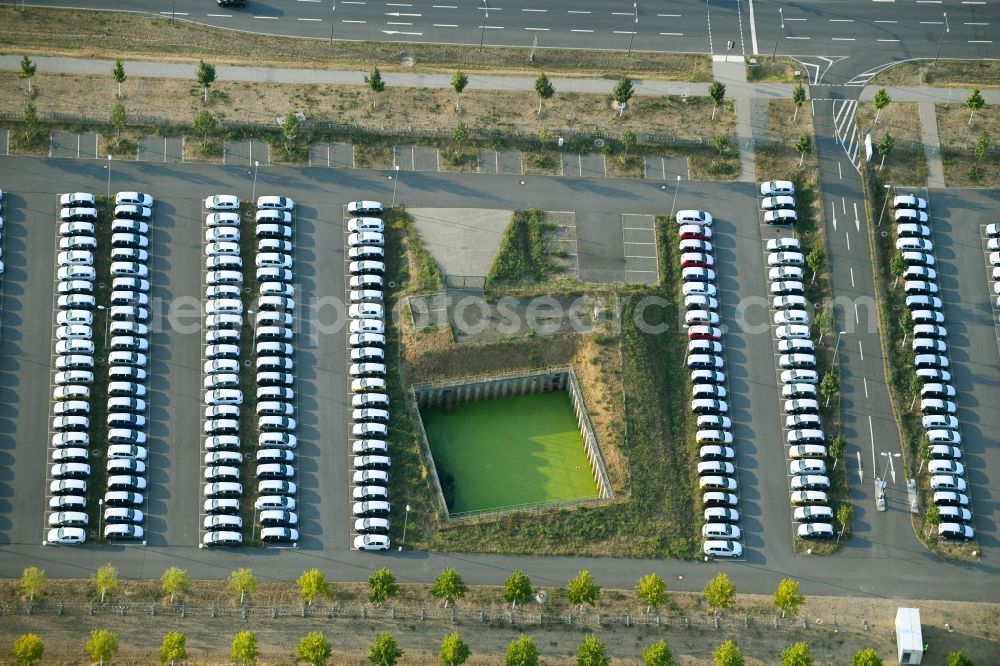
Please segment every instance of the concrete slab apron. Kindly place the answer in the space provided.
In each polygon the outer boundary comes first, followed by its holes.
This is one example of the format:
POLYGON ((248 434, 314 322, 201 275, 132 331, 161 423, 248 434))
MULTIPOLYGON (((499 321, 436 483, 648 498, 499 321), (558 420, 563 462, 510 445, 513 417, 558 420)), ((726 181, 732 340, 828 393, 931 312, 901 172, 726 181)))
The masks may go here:
POLYGON ((728 94, 734 103, 736 115, 737 136, 740 158, 740 175, 739 180, 743 182, 755 182, 755 165, 753 147, 752 101, 750 97, 744 94, 734 95, 736 91, 742 92, 747 86, 745 66, 741 58, 717 56, 713 59, 713 75, 716 80, 726 85, 728 94))
POLYGON ((451 276, 485 276, 498 250, 502 235, 513 215, 513 211, 507 210, 465 208, 412 208, 408 210, 413 216, 415 225, 428 251, 445 274, 451 276))
POLYGON ((927 186, 933 188, 945 188, 945 183, 940 152, 940 145, 935 106, 933 102, 919 102, 918 110, 921 127, 921 135, 928 171, 928 179, 927 186))

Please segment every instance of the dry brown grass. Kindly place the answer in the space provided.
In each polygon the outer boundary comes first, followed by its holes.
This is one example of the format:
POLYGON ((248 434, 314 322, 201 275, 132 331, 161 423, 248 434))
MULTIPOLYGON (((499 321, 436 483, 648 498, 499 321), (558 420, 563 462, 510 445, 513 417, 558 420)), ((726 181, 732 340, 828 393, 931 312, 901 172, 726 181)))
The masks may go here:
POLYGON ((946 184, 955 187, 1000 187, 1000 154, 988 150, 986 155, 981 161, 974 155, 974 148, 982 133, 985 132, 992 147, 996 147, 1000 139, 1000 107, 992 105, 985 106, 974 114, 970 123, 970 110, 963 104, 937 104, 936 109, 938 127, 946 184), (974 166, 978 166, 981 174, 978 180, 971 178, 970 171, 974 166))
POLYGON ((626 72, 634 77, 697 81, 711 81, 711 63, 706 55, 652 53, 537 49, 534 62, 529 62, 529 49, 487 48, 482 51, 474 47, 358 41, 330 41, 319 39, 293 39, 210 28, 179 20, 126 13, 43 9, 36 7, 24 13, 7 6, 0 8, 0 41, 7 52, 54 56, 59 55, 92 58, 119 57, 132 60, 195 62, 200 58, 230 64, 325 69, 370 69, 374 64, 386 71, 451 72, 458 68, 468 72, 499 71, 535 75, 542 71, 563 76, 616 77, 626 72), (401 62, 404 55, 414 59, 414 67, 401 62))
POLYGON ((1000 62, 987 60, 977 61, 954 61, 940 60, 935 67, 932 61, 903 62, 880 73, 868 84, 874 86, 915 86, 966 87, 977 86, 981 88, 989 88, 1000 87, 1000 62))
POLYGON ((925 186, 927 182, 927 167, 922 140, 917 103, 893 101, 880 112, 877 125, 874 124, 876 113, 871 102, 859 102, 856 117, 858 131, 863 139, 866 132, 871 132, 874 145, 887 133, 894 138, 894 147, 886 158, 880 177, 885 181, 894 185, 920 187, 925 186))
POLYGON ((620 155, 610 156, 605 160, 607 175, 611 177, 638 178, 644 177, 643 160, 642 155, 633 154, 624 156, 620 155))
POLYGON ((763 82, 794 83, 800 80, 807 82, 807 77, 796 77, 794 72, 799 71, 805 72, 803 66, 790 58, 784 57, 778 57, 773 60, 769 58, 758 58, 757 65, 747 65, 747 80, 753 82, 763 82))

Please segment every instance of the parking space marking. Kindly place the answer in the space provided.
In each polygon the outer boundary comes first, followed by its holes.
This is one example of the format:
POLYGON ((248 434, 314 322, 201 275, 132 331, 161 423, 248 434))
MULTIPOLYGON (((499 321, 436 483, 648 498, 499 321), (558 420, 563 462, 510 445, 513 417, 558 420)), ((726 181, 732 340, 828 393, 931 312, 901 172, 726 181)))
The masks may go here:
POLYGON ((397 146, 393 145, 393 166, 398 169, 410 171, 414 170, 414 146, 397 146))
POLYGON ((621 214, 623 248, 623 257, 625 261, 624 276, 624 281, 628 283, 655 284, 658 280, 659 275, 655 231, 655 219, 652 215, 634 214, 621 214))
POLYGON ((523 175, 524 171, 523 164, 523 160, 520 151, 514 151, 506 150, 497 152, 497 174, 523 175))

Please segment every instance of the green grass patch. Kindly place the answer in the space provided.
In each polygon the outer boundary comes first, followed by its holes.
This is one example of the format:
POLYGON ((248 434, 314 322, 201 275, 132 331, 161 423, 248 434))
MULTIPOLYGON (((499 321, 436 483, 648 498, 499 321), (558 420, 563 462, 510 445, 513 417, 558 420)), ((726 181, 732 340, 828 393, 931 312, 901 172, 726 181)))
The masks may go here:
POLYGON ((506 229, 502 238, 498 252, 487 273, 486 283, 489 288, 506 285, 515 285, 540 281, 556 268, 547 260, 544 244, 544 238, 547 230, 543 218, 543 213, 540 209, 516 210, 511 222, 506 229))
POLYGON ((505 506, 598 498, 599 492, 586 455, 569 396, 564 390, 547 393, 460 404, 446 410, 443 406, 422 411, 422 417, 446 502, 451 513, 496 509, 505 506))
MULTIPOLYGON (((439 267, 436 262, 427 250, 410 216, 397 209, 392 209, 385 214, 385 220, 387 225, 400 233, 409 265, 413 267, 413 275, 407 274, 408 284, 407 293, 429 293, 438 291, 443 288, 443 277, 439 267)), ((403 284, 402 280, 396 284, 403 284)))

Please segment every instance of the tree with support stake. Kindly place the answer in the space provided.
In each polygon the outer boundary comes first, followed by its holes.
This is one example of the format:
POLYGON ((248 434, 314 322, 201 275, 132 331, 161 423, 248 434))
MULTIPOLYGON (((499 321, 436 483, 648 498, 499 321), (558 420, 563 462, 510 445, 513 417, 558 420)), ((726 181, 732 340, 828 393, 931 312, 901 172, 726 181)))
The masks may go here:
POLYGON ((618 105, 620 110, 619 117, 622 117, 627 104, 634 95, 634 89, 632 80, 627 76, 623 76, 618 82, 613 90, 612 95, 614 100, 618 105))
POLYGON ((795 148, 800 154, 799 168, 803 163, 805 154, 812 152, 812 139, 810 135, 805 133, 801 133, 795 143, 795 148))
POLYGON ((29 59, 27 55, 23 55, 20 65, 22 70, 18 73, 19 78, 26 79, 28 84, 28 94, 29 96, 33 95, 32 84, 32 80, 37 70, 37 66, 29 59))
POLYGON ((881 157, 879 169, 881 171, 885 161, 886 156, 891 152, 894 146, 894 139, 890 134, 886 133, 877 143, 876 147, 881 157))
POLYGON ((880 88, 875 94, 873 101, 873 105, 876 110, 876 115, 873 126, 877 124, 881 110, 887 107, 891 100, 885 88, 880 88))
POLYGON ((114 67, 112 71, 113 80, 117 83, 118 87, 117 96, 120 100, 122 96, 122 85, 127 78, 127 76, 122 62, 120 59, 116 59, 114 67))
POLYGON ((373 100, 373 109, 377 109, 377 96, 385 90, 385 83, 381 76, 380 71, 378 67, 374 67, 370 75, 366 75, 364 80, 370 89, 376 96, 373 100))
POLYGON ((532 598, 533 592, 531 581, 529 577, 524 573, 518 570, 513 572, 511 576, 504 582, 503 598, 506 602, 511 603, 513 609, 519 603, 524 604, 532 598))
POLYGON ((536 115, 540 115, 543 101, 551 98, 555 94, 555 89, 548 78, 543 72, 536 78, 535 85, 535 91, 539 98, 539 103, 536 115))
POLYGON ((792 100, 795 106, 795 112, 793 118, 793 122, 796 122, 799 110, 806 100, 806 91, 803 85, 800 82, 793 91, 792 100))
POLYGON ((459 97, 467 86, 469 82, 468 76, 460 70, 456 71, 451 80, 451 84, 452 88, 456 94, 455 111, 459 112, 459 97))
POLYGON ((207 105, 209 86, 215 81, 216 73, 215 66, 200 60, 196 77, 197 83, 204 88, 204 93, 203 102, 207 105))
POLYGON ((726 86, 718 81, 713 81, 709 89, 709 96, 713 103, 712 120, 714 121, 716 112, 722 105, 724 101, 726 90, 726 86))
MULTIPOLYGON (((969 124, 970 126, 975 112, 983 108, 985 101, 979 89, 976 87, 966 101, 966 105, 971 110, 969 124)), ((29 90, 30 88, 30 79, 29 81, 29 90)))

